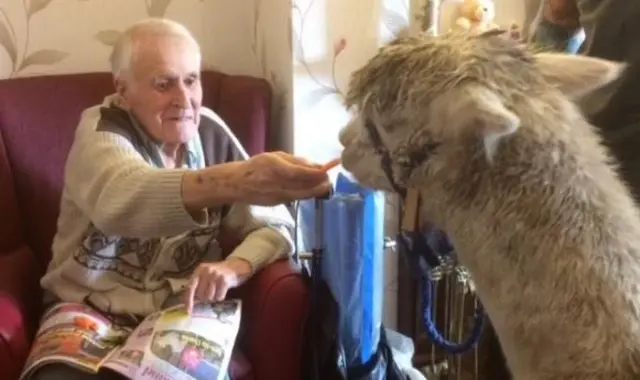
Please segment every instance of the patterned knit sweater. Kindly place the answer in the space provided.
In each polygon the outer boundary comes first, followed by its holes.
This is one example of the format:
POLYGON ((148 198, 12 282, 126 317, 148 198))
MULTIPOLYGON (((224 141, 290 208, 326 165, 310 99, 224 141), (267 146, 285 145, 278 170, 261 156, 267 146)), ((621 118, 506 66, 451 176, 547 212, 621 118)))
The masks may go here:
POLYGON ((113 97, 107 97, 103 104, 84 110, 67 160, 57 233, 53 242, 53 257, 41 282, 46 294, 45 298, 73 302, 89 302, 105 312, 143 316, 159 309, 168 298, 183 291, 194 269, 201 263, 221 260, 221 250, 217 240, 219 230, 231 231, 243 241, 230 255, 250 262, 254 273, 268 264, 291 253, 293 246, 291 238, 293 223, 291 216, 284 206, 264 207, 236 204, 216 209, 203 210, 200 217, 194 218, 184 207, 181 196, 182 175, 186 172, 229 161, 245 159, 247 155, 236 138, 219 116, 209 109, 202 108, 199 134, 186 144, 183 165, 176 169, 164 169, 157 143, 148 136, 132 115, 113 104, 113 97))

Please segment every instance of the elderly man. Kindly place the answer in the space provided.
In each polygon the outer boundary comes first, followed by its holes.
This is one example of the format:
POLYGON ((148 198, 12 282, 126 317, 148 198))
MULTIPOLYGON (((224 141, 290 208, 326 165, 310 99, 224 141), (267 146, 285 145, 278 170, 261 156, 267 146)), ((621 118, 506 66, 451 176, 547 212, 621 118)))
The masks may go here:
MULTIPOLYGON (((327 175, 320 167, 283 153, 266 153, 249 158, 224 122, 212 111, 201 106, 202 90, 200 81, 201 55, 197 42, 183 26, 167 20, 150 19, 138 23, 127 30, 114 48, 111 60, 116 92, 102 103, 83 112, 67 162, 58 228, 53 244, 53 259, 41 283, 45 291, 46 307, 61 301, 83 302, 113 316, 128 316, 134 321, 183 298, 189 309, 194 300, 222 300, 229 289, 241 284, 266 265, 292 252, 291 236, 292 218, 284 206, 267 207, 287 201, 326 193, 331 188, 327 175), (242 242, 223 260, 216 238, 220 229, 233 232, 242 242)), ((41 380, 93 379, 100 377, 60 364, 50 364, 40 368, 30 378, 41 380)))

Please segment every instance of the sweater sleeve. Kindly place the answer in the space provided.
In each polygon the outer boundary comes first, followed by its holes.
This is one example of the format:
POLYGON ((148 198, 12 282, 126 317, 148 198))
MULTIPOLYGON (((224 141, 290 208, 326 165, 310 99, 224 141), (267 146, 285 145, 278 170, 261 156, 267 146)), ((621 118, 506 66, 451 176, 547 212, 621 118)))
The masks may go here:
POLYGON ((294 248, 292 233, 294 225, 293 220, 286 207, 282 205, 273 207, 252 206, 245 204, 234 204, 222 222, 224 226, 235 233, 242 241, 229 256, 242 259, 250 263, 253 274, 273 262, 286 257, 293 253, 294 248))
POLYGON ((81 125, 69 154, 65 170, 65 186, 73 200, 97 228, 106 235, 125 236, 135 238, 151 238, 176 235, 198 227, 204 227, 208 220, 204 209, 200 219, 195 221, 185 208, 182 199, 181 190, 183 174, 189 169, 158 169, 148 164, 136 150, 129 140, 120 134, 104 131, 97 131, 81 125))

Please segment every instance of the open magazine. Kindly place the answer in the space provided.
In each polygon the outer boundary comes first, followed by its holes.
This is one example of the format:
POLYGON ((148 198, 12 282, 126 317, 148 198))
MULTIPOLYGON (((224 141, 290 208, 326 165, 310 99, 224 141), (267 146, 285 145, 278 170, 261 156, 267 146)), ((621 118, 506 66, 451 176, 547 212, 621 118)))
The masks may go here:
POLYGON ((203 380, 222 380, 227 378, 227 370, 240 323, 242 305, 240 300, 228 300, 214 303, 196 303, 190 316, 186 312, 184 305, 178 305, 149 315, 135 328, 119 326, 91 307, 76 303, 59 303, 45 313, 20 380, 27 379, 31 373, 44 364, 53 363, 65 363, 95 374, 103 370, 114 371, 130 379, 203 380))

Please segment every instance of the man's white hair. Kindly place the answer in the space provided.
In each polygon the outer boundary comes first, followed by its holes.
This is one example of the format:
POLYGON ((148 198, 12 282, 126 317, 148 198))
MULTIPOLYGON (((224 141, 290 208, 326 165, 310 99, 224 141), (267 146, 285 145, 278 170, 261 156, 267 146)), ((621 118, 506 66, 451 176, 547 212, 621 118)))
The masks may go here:
POLYGON ((134 58, 136 47, 137 37, 144 35, 160 35, 176 37, 192 42, 199 50, 199 45, 197 41, 188 29, 180 23, 171 20, 160 18, 147 18, 135 23, 126 30, 120 37, 114 46, 110 58, 110 62, 112 74, 116 77, 120 77, 129 71, 134 58))

